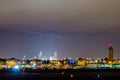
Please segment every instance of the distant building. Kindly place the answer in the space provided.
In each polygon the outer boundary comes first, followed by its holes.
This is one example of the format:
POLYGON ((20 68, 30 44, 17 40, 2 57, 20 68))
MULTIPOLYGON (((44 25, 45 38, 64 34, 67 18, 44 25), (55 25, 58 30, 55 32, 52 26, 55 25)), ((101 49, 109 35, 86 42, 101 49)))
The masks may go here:
POLYGON ((108 59, 111 61, 113 61, 113 50, 112 45, 108 45, 109 49, 108 47, 108 59))
POLYGON ((54 52, 54 55, 49 57, 49 60, 58 60, 57 52, 54 52))
POLYGON ((57 52, 54 52, 54 56, 55 60, 58 60, 57 52))
POLYGON ((38 59, 42 60, 43 59, 42 52, 41 50, 38 56, 38 59))
POLYGON ((24 55, 22 59, 23 60, 27 60, 27 57, 24 55))

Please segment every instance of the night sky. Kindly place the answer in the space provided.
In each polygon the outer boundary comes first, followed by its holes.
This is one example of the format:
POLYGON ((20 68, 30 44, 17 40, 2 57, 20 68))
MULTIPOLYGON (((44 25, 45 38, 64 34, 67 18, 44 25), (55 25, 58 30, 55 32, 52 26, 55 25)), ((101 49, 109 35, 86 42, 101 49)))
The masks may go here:
POLYGON ((3 58, 12 58, 10 57, 20 58, 25 55, 30 58, 31 57, 38 56, 39 52, 42 51, 44 56, 48 57, 53 55, 56 50, 58 53, 58 57, 60 58, 67 57, 71 57, 75 58, 79 57, 86 58, 90 58, 107 57, 107 53, 108 45, 110 42, 113 46, 114 50, 114 58, 120 58, 120 0, 0 0, 0 57, 3 58))

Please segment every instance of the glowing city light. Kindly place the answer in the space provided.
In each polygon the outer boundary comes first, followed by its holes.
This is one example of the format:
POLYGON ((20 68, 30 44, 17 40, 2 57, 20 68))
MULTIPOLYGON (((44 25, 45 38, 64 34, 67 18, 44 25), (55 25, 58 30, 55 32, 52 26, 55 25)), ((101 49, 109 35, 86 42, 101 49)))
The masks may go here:
POLYGON ((17 65, 15 65, 14 69, 19 69, 19 66, 17 65))

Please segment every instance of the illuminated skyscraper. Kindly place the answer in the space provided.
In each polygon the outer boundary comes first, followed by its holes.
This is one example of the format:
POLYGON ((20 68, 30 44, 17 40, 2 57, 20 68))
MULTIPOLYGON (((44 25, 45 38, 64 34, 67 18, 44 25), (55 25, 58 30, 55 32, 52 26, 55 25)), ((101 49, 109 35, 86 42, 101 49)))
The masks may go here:
POLYGON ((27 59, 25 55, 24 55, 22 59, 22 60, 26 60, 27 59))
POLYGON ((108 45, 109 49, 108 47, 108 58, 111 62, 113 59, 113 50, 112 45, 108 45))
POLYGON ((58 60, 57 52, 54 52, 54 55, 49 57, 49 60, 58 60))
POLYGON ((41 50, 38 56, 38 59, 42 60, 43 56, 42 57, 42 52, 41 50))
POLYGON ((58 60, 57 52, 54 52, 54 56, 55 60, 58 60))

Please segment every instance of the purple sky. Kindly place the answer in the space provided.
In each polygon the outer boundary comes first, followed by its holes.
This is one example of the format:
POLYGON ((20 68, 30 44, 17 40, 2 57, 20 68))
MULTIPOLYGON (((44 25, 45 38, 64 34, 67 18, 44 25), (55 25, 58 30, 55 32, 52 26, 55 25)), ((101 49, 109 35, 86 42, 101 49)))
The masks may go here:
POLYGON ((82 58, 90 57, 94 58, 103 57, 107 57, 107 46, 110 42, 111 43, 113 44, 114 52, 114 57, 116 58, 120 58, 120 36, 119 38, 120 30, 120 4, 119 6, 120 1, 118 0, 1 0, 0 3, 0 56, 3 58, 13 57, 20 58, 24 55, 26 55, 29 57, 37 56, 41 50, 42 52, 43 50, 43 55, 49 57, 47 56, 53 55, 54 52, 57 51, 60 58, 67 57, 84 57, 82 58))

